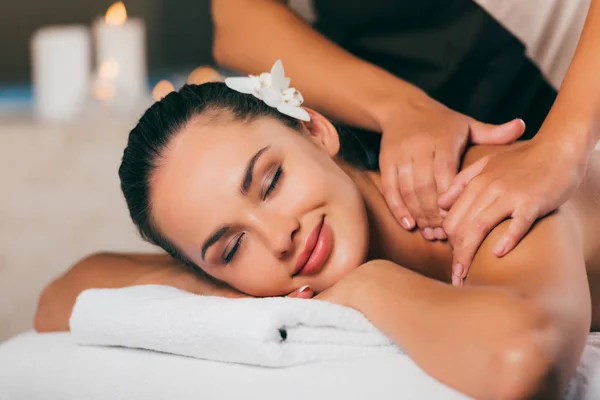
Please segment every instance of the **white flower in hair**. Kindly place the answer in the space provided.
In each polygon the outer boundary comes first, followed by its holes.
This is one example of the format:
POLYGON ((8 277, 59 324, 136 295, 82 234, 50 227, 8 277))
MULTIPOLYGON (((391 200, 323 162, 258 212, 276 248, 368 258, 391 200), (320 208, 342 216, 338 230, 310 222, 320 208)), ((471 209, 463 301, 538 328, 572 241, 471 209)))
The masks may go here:
POLYGON ((289 116, 305 121, 310 121, 310 116, 306 110, 302 108, 303 98, 300 92, 294 88, 290 88, 290 78, 284 77, 284 69, 281 60, 277 60, 273 66, 270 73, 263 73, 258 76, 250 75, 247 77, 235 77, 225 79, 225 84, 232 89, 245 94, 251 94, 264 102, 269 106, 275 108, 280 112, 289 116))

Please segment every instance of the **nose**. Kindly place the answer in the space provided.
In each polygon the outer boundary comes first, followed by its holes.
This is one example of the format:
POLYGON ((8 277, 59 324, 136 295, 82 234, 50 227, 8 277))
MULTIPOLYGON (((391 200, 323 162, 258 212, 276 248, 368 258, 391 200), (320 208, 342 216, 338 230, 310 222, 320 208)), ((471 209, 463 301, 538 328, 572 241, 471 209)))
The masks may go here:
POLYGON ((258 211, 251 214, 252 224, 255 228, 257 233, 272 251, 276 257, 283 257, 293 252, 294 246, 294 238, 299 229, 299 222, 296 217, 268 211, 258 211))

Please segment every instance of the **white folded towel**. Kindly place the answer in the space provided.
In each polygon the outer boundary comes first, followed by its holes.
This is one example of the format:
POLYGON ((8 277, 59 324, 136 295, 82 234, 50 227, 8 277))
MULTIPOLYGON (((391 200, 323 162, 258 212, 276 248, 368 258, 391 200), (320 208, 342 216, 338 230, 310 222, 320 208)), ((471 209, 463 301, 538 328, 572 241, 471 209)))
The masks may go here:
POLYGON ((288 366, 312 362, 399 353, 400 349, 377 329, 358 311, 323 301, 291 298, 247 298, 235 299, 195 295, 169 286, 146 285, 119 289, 89 289, 79 294, 70 321, 70 330, 77 344, 133 347, 211 360, 274 367, 288 366))

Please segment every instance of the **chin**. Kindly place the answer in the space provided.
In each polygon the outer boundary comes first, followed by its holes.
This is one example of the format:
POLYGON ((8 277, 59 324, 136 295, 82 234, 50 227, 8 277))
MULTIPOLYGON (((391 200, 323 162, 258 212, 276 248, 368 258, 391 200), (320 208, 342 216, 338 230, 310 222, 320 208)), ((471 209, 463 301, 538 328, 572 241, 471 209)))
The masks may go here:
POLYGON ((328 261, 313 287, 318 293, 331 287, 365 262, 367 257, 367 246, 364 246, 364 252, 361 247, 355 246, 341 249, 336 249, 328 261), (353 251, 349 251, 352 247, 353 251))
MULTIPOLYGON (((318 292, 328 289, 354 270, 367 261, 369 246, 369 235, 368 224, 366 220, 366 212, 364 212, 364 219, 358 218, 352 221, 345 219, 343 226, 332 226, 334 234, 334 245, 333 250, 324 267, 319 274, 315 276, 316 280, 312 287, 318 292)), ((361 216, 360 212, 353 215, 361 216)))

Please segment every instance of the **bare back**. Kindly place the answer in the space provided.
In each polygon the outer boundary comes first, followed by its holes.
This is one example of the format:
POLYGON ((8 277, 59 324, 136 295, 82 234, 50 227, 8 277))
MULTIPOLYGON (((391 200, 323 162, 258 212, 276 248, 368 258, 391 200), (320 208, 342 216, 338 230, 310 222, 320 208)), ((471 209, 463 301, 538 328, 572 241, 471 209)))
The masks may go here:
MULTIPOLYGON (((581 250, 584 257, 592 301, 592 326, 597 330, 600 326, 600 151, 594 151, 591 156, 587 171, 583 181, 572 197, 561 207, 561 211, 567 214, 568 218, 572 219, 576 227, 581 245, 581 250)), ((508 146, 477 146, 469 150, 465 158, 465 166, 469 165, 486 155, 496 153, 506 148, 508 146)), ((520 146, 520 142, 511 146, 520 146)))

